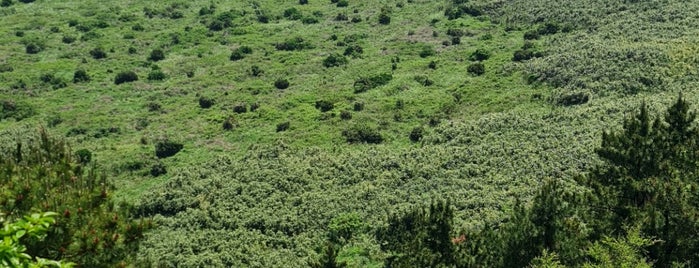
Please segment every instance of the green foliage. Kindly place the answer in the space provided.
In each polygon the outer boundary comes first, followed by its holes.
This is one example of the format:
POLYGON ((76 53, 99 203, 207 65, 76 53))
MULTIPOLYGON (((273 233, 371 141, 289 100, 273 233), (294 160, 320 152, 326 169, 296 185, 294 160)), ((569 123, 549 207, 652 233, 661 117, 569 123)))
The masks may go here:
POLYGON ((330 220, 329 229, 329 239, 332 243, 337 244, 344 244, 351 239, 360 232, 363 227, 362 221, 360 217, 357 213, 343 213, 330 220))
POLYGON ((316 101, 315 105, 316 109, 320 110, 322 112, 327 112, 332 110, 333 108, 334 110, 334 103, 330 101, 324 100, 318 100, 320 101, 316 101))
POLYGON ((201 96, 198 100, 199 107, 204 108, 202 109, 207 109, 211 107, 215 104, 215 100, 212 98, 201 96))
POLYGON ((33 238, 21 239, 22 244, 26 246, 26 253, 32 256, 50 259, 70 261, 82 266, 97 267, 106 267, 123 264, 138 247, 138 242, 147 226, 147 222, 134 220, 123 204, 118 209, 111 197, 112 186, 105 176, 100 176, 95 167, 90 168, 80 162, 70 150, 64 141, 51 137, 42 129, 38 135, 28 134, 26 140, 19 140, 0 150, 2 170, 8 171, 0 174, 0 204, 10 220, 18 219, 31 211, 40 209, 62 212, 55 225, 48 229, 43 239, 33 238))
POLYGON ((85 70, 81 69, 74 71, 73 79, 73 83, 80 83, 92 81, 89 75, 85 70))
POLYGON ((131 71, 124 71, 117 74, 114 79, 114 83, 117 85, 131 82, 138 81, 138 76, 135 72, 131 71))
POLYGON ((412 129, 409 135, 409 139, 413 142, 417 142, 419 141, 423 138, 424 134, 424 129, 421 127, 416 127, 412 129))
POLYGON ((37 257, 33 258, 25 252, 27 250, 26 246, 22 245, 22 240, 27 238, 41 240, 45 237, 48 230, 51 225, 56 223, 55 217, 59 214, 52 212, 46 212, 42 213, 37 213, 24 217, 13 222, 7 223, 3 221, 3 227, 0 231, 3 241, 0 245, 0 265, 6 267, 74 267, 74 263, 55 261, 49 260, 37 257))
POLYGON ((9 100, 0 100, 0 120, 8 119, 11 118, 17 121, 19 121, 29 117, 36 113, 33 107, 26 102, 9 100))
POLYGON ((97 59, 102 59, 107 57, 107 54, 102 47, 98 47, 91 50, 90 50, 89 54, 90 54, 92 58, 97 59))
POLYGON ((377 231, 377 237, 382 246, 382 250, 387 251, 390 255, 386 260, 385 267, 448 267, 456 264, 454 245, 451 240, 454 211, 449 202, 438 201, 431 204, 429 209, 415 208, 403 215, 396 215, 389 217, 388 226, 381 228, 377 231))
POLYGON ((487 50, 480 48, 476 50, 469 56, 469 60, 474 61, 482 61, 487 60, 490 56, 490 52, 487 51, 487 50))
POLYGON ((166 79, 167 77, 167 75, 160 70, 151 70, 148 75, 148 80, 153 81, 161 81, 166 79))
POLYGON ((280 78, 275 81, 274 86, 278 89, 286 89, 288 88, 290 84, 288 80, 286 79, 280 78))
POLYGON ((150 61, 154 61, 154 62, 162 60, 166 59, 165 58, 165 54, 162 49, 155 49, 151 51, 149 56, 148 59, 150 61))
POLYGON ((645 248, 654 244, 652 240, 643 236, 638 227, 628 230, 626 236, 621 239, 606 237, 599 241, 594 243, 587 251, 592 262, 586 264, 582 266, 586 268, 619 267, 653 267, 653 263, 645 258, 645 248))
POLYGON ((383 138, 379 131, 366 125, 361 124, 355 125, 343 131, 342 134, 345 138, 348 143, 365 143, 378 144, 383 142, 383 138))
POLYGON ((305 40, 301 37, 293 37, 295 38, 288 39, 281 43, 279 43, 275 44, 275 48, 278 50, 287 51, 291 51, 309 49, 313 48, 313 45, 309 42, 305 40))
POLYGON ((353 85, 354 89, 354 93, 362 93, 375 88, 388 84, 393 78, 392 74, 388 73, 382 73, 373 76, 365 77, 360 78, 356 80, 353 85))
POLYGON ((171 141, 166 139, 167 140, 158 141, 155 146, 155 155, 159 158, 165 158, 170 157, 176 155, 179 151, 183 149, 183 144, 171 141))
POLYGON ((478 76, 483 75, 485 72, 485 68, 484 64, 480 63, 481 62, 477 62, 469 65, 467 69, 468 73, 478 76))
POLYGON ((345 65, 349 62, 347 58, 344 56, 340 54, 336 53, 332 53, 323 60, 323 64, 326 68, 337 67, 344 65, 345 65))
POLYGON ((78 162, 82 164, 86 164, 92 161, 92 152, 87 149, 81 149, 75 152, 77 159, 78 162))
POLYGON ((328 244, 324 247, 324 251, 322 256, 319 260, 314 262, 310 262, 309 265, 312 268, 343 268, 347 266, 346 263, 337 261, 337 256, 338 250, 336 246, 331 243, 326 243, 328 244))

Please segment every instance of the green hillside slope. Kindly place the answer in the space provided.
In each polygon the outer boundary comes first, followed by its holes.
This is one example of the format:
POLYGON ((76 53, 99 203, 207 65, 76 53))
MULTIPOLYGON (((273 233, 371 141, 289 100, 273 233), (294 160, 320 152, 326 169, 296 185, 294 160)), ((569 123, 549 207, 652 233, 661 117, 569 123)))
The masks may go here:
POLYGON ((135 259, 158 266, 303 267, 320 256, 326 239, 349 217, 359 223, 337 254, 352 267, 379 267, 387 257, 374 235, 378 227, 387 225, 389 214, 448 198, 455 209, 455 230, 466 230, 500 222, 513 210, 517 199, 529 202, 543 179, 554 178, 573 191, 582 191, 573 178, 602 163, 593 150, 600 146, 602 130, 619 130, 623 119, 645 101, 652 112, 660 112, 681 93, 691 103, 699 103, 697 91, 699 4, 680 1, 578 1, 470 0, 306 1, 253 0, 227 1, 8 1, 0 9, 0 139, 4 148, 43 125, 55 136, 64 136, 74 149, 89 149, 98 165, 115 180, 117 198, 134 205, 139 216, 153 218, 157 227, 148 232, 135 259))

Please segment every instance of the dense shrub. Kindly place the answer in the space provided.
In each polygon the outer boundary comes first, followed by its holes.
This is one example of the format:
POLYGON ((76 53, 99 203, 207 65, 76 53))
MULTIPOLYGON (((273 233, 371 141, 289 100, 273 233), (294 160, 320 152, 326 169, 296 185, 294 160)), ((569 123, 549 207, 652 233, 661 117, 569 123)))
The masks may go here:
POLYGON ((299 0, 299 4, 301 5, 305 5, 308 4, 308 0, 299 0))
POLYGON ((409 135, 409 139, 413 142, 417 142, 421 140, 423 137, 424 129, 421 127, 416 127, 412 129, 409 135))
POLYGON ((39 43, 35 42, 29 42, 25 44, 25 50, 27 54, 36 54, 42 51, 43 49, 43 45, 39 43))
POLYGON ((298 20, 302 19, 303 15, 301 13, 298 9, 292 7, 285 10, 284 9, 283 16, 286 18, 290 20, 298 20))
POLYGON ((470 73, 474 75, 479 76, 485 73, 485 67, 482 63, 478 62, 479 63, 474 63, 469 65, 467 69, 468 73, 470 73))
POLYGON ((580 92, 576 93, 574 93, 563 95, 559 97, 556 99, 556 103, 563 106, 570 106, 583 104, 588 102, 589 101, 589 97, 587 94, 580 92))
POLYGON ((346 64, 350 61, 344 56, 337 53, 332 53, 323 60, 323 66, 328 67, 326 68, 342 66, 346 64))
POLYGON ((355 125, 348 129, 343 131, 342 134, 345 138, 348 143, 367 143, 378 144, 383 142, 383 138, 379 132, 379 131, 375 129, 365 125, 355 125))
POLYGON ((84 164, 91 162, 92 158, 92 153, 90 150, 86 149, 80 149, 75 152, 75 154, 79 163, 84 164))
POLYGON ((138 80, 138 77, 136 73, 132 71, 124 71, 119 73, 115 76, 114 83, 117 85, 124 83, 133 82, 138 80))
POLYGON ((433 81, 426 76, 419 75, 414 77, 414 80, 420 84, 420 85, 425 86, 430 86, 434 84, 434 81, 433 81))
POLYGON ((215 102, 212 98, 202 96, 198 98, 198 103, 201 108, 207 109, 213 106, 215 102))
POLYGON ((148 58, 148 60, 153 61, 159 61, 165 59, 165 53, 160 49, 155 49, 153 50, 152 50, 148 58))
POLYGON ((155 112, 160 111, 162 110, 162 106, 158 103, 154 102, 149 102, 146 106, 149 112, 155 112))
POLYGON ((352 119, 352 113, 350 111, 344 110, 340 112, 340 118, 343 120, 348 120, 352 119))
POLYGON ((12 65, 7 64, 0 64, 0 73, 11 72, 15 69, 11 66, 12 65))
POLYGON ((73 83, 89 82, 91 79, 87 72, 85 70, 81 69, 74 71, 73 79, 73 83))
POLYGON ((60 77, 56 76, 53 74, 48 73, 40 76, 40 80, 45 83, 51 85, 53 89, 57 89, 62 88, 67 86, 67 83, 60 77))
POLYGON ((302 21, 303 24, 315 24, 319 22, 319 19, 317 17, 313 16, 307 16, 303 18, 302 21))
POLYGON ((386 25, 390 24, 391 20, 391 18, 388 12, 381 12, 378 17, 378 22, 381 24, 386 25))
POLYGON ((353 105, 353 110, 357 112, 362 111, 364 108, 364 103, 360 102, 355 102, 353 105))
POLYGON ((240 114, 245 113, 248 111, 247 104, 243 103, 240 103, 233 106, 233 112, 240 114))
POLYGON ((290 51, 308 49, 314 48, 311 44, 300 37, 293 37, 295 38, 288 39, 283 42, 284 43, 278 43, 274 45, 277 50, 290 51))
POLYGON ((275 81, 274 86, 278 89, 285 89, 289 87, 290 85, 289 81, 288 80, 283 78, 280 78, 275 81))
POLYGON ((167 140, 164 140, 157 142, 155 146, 155 155, 159 158, 165 158, 173 156, 183 149, 183 144, 167 140))
POLYGON ((77 38, 74 36, 70 35, 66 35, 62 37, 62 42, 68 44, 70 44, 76 41, 77 38))
POLYGON ((151 176, 156 177, 167 174, 167 170, 165 165, 162 162, 158 161, 151 166, 150 172, 149 172, 151 176))
POLYGON ((343 55, 348 56, 352 56, 350 57, 356 58, 360 57, 363 52, 363 48, 361 46, 357 45, 351 45, 347 47, 344 52, 343 55))
POLYGON ((245 58, 245 54, 238 50, 234 50, 231 54, 229 58, 232 61, 237 61, 245 58))
POLYGON ((436 53, 435 49, 430 45, 424 45, 419 53, 419 56, 422 58, 431 57, 429 56, 434 56, 436 53))
POLYGON ((525 32, 523 38, 526 40, 531 40, 538 39, 540 36, 539 32, 537 31, 532 30, 530 31, 525 32))
POLYGON ((33 107, 28 104, 24 102, 15 101, 11 100, 0 100, 0 120, 12 118, 18 121, 29 117, 35 114, 33 107))
POLYGON ((385 85, 389 83, 393 78, 392 74, 388 73, 383 73, 373 76, 360 78, 355 81, 353 86, 354 88, 354 93, 361 93, 377 87, 385 85))
POLYGON ((223 121, 222 128, 225 130, 231 130, 235 127, 234 126, 233 118, 230 117, 223 121))
POLYGON ((320 101, 316 101, 315 105, 316 109, 320 110, 322 112, 326 112, 331 110, 334 109, 334 103, 331 102, 326 100, 318 100, 320 101))
POLYGON ((93 49, 88 53, 90 54, 92 58, 97 59, 102 59, 107 57, 107 54, 102 47, 98 47, 93 49))
POLYGON ((148 80, 153 81, 161 81, 166 79, 167 77, 165 73, 160 70, 153 70, 149 72, 148 76, 148 80))
POLYGON ((12 5, 13 3, 13 1, 11 0, 2 0, 0 3, 0 7, 8 7, 12 5))
POLYGON ((250 75, 254 77, 258 77, 265 73, 264 72, 259 66, 255 65, 254 65, 250 67, 250 72, 249 70, 250 75))
POLYGON ((339 0, 338 2, 337 0, 336 6, 339 7, 347 7, 349 4, 348 0, 339 0))
POLYGON ((284 122, 277 124, 276 128, 276 132, 282 132, 288 130, 290 126, 290 122, 289 121, 285 121, 287 122, 284 122))
POLYGON ((487 50, 480 48, 471 53, 470 57, 469 55, 469 60, 476 61, 482 61, 487 60, 490 56, 490 52, 487 51, 487 50))

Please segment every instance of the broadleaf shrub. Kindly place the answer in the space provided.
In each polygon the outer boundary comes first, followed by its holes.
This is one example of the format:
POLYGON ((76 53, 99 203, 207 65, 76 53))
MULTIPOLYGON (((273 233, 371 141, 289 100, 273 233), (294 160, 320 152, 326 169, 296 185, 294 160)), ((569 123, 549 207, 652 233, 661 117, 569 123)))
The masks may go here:
POLYGON ((132 71, 124 71, 119 73, 115 76, 114 83, 117 85, 130 82, 138 81, 138 77, 136 73, 132 71))
POLYGON ((343 131, 342 134, 345 138, 348 143, 363 143, 378 144, 383 142, 383 137, 377 129, 361 124, 363 125, 355 125, 343 131))
POLYGON ((175 142, 168 140, 163 140, 158 142, 157 142, 155 146, 155 153, 158 158, 165 158, 170 157, 176 155, 179 151, 183 149, 183 144, 175 142))

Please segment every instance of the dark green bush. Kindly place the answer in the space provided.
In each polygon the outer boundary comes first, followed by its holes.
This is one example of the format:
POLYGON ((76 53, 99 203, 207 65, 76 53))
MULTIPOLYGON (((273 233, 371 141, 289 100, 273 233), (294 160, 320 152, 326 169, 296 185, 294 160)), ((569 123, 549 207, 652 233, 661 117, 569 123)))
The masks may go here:
POLYGON ((0 3, 0 7, 8 7, 12 5, 13 3, 13 1, 11 0, 2 0, 0 3))
POLYGON ((95 59, 102 59, 107 57, 107 54, 102 47, 97 47, 90 51, 89 54, 95 59))
POLYGON ((212 98, 210 98, 202 96, 198 100, 199 106, 202 108, 207 109, 213 106, 215 102, 212 98))
POLYGON ((343 120, 348 120, 352 119, 352 113, 350 111, 344 110, 340 112, 340 118, 343 120))
POLYGON ((430 45, 424 45, 419 53, 419 56, 422 58, 431 57, 429 56, 434 56, 436 53, 435 49, 430 45))
POLYGON ((347 7, 349 4, 350 3, 346 0, 339 0, 338 2, 337 0, 336 6, 339 7, 347 7))
POLYGON ((382 12, 379 14, 378 21, 379 23, 385 25, 386 25, 390 24, 391 20, 391 19, 390 15, 386 12, 382 12))
POLYGON ((297 9, 292 7, 285 10, 283 14, 284 17, 290 20, 298 20, 302 19, 303 16, 301 12, 297 9))
POLYGON ((149 72, 148 76, 148 80, 153 81, 161 81, 166 79, 167 77, 165 73, 164 73, 160 70, 153 70, 149 72))
POLYGON ((167 170, 165 165, 161 162, 159 161, 157 162, 151 166, 150 173, 151 176, 156 177, 167 174, 167 170))
POLYGON ((311 16, 307 16, 303 18, 302 21, 303 24, 315 24, 319 22, 319 19, 317 17, 311 16))
POLYGON ((338 13, 335 17, 335 21, 346 21, 348 20, 348 16, 346 14, 342 13, 338 13))
POLYGON ((7 64, 0 64, 0 73, 11 72, 15 69, 11 66, 12 65, 7 64))
POLYGON ((383 138, 379 132, 379 131, 373 128, 369 127, 365 125, 356 125, 342 132, 342 134, 348 143, 367 143, 378 144, 383 142, 383 138))
POLYGON ((328 67, 326 68, 342 66, 346 64, 350 61, 344 56, 336 53, 332 53, 327 57, 323 60, 323 66, 328 67))
POLYGON ((429 65, 428 63, 428 68, 433 69, 433 70, 437 69, 437 65, 436 61, 430 61, 429 65))
POLYGON ((538 31, 531 30, 533 31, 528 31, 524 33, 524 36, 523 36, 525 40, 532 40, 537 39, 541 36, 540 35, 538 31))
POLYGON ((66 35, 62 37, 62 42, 68 44, 70 44, 76 41, 77 38, 74 36, 68 35, 66 35))
POLYGON ((36 42, 27 42, 29 43, 25 44, 25 50, 27 54, 36 54, 42 51, 43 50, 43 46, 40 44, 36 42))
POLYGON ((282 132, 288 130, 290 126, 290 122, 289 121, 285 121, 287 122, 284 122, 277 124, 276 128, 276 132, 282 132))
POLYGON ((487 51, 487 50, 480 48, 471 53, 470 57, 469 55, 469 60, 474 61, 482 61, 487 60, 490 56, 490 52, 487 51))
POLYGON ((409 138, 412 142, 416 142, 420 141, 423 137, 424 129, 421 127, 417 127, 413 128, 409 135, 409 138))
POLYGON ((245 56, 242 52, 238 50, 234 50, 231 54, 229 58, 232 61, 237 61, 243 59, 245 56))
POLYGON ((555 34, 559 31, 559 27, 557 24, 548 22, 543 25, 540 26, 537 31, 540 35, 550 35, 555 34))
POLYGON ((243 103, 239 103, 234 106, 233 107, 233 112, 240 114, 245 113, 248 111, 247 104, 243 103))
POLYGON ((158 158, 165 158, 173 156, 183 149, 183 144, 167 140, 163 140, 156 143, 155 148, 155 153, 158 158))
POLYGON ((160 111, 162 110, 162 106, 158 103, 154 102, 149 102, 146 106, 149 112, 153 112, 160 111))
POLYGON ((320 110, 322 112, 326 112, 331 110, 334 109, 334 103, 331 102, 326 100, 318 100, 320 101, 316 101, 315 105, 316 109, 320 110))
POLYGON ((277 50, 290 51, 308 49, 314 48, 311 44, 300 37, 293 37, 295 38, 288 39, 283 42, 284 43, 278 43, 274 45, 277 50))
POLYGON ((478 76, 479 76, 485 73, 485 67, 482 63, 478 62, 476 63, 474 63, 468 66, 467 71, 472 74, 478 76))
POLYGON ((33 107, 28 104, 24 102, 19 102, 11 100, 0 100, 0 120, 11 118, 15 119, 17 121, 27 118, 35 114, 33 107))
POLYGON ((233 118, 230 117, 223 121, 222 128, 225 130, 231 130, 235 127, 234 126, 233 118))
POLYGON ((361 93, 377 87, 385 85, 389 83, 393 78, 392 74, 388 73, 379 74, 374 76, 368 77, 363 77, 356 80, 353 85, 354 89, 354 93, 361 93))
POLYGON ((355 102, 353 105, 353 110, 357 112, 362 111, 364 108, 364 103, 360 102, 355 102))
POLYGON ((430 80, 429 77, 420 75, 414 77, 414 80, 423 86, 430 86, 434 84, 434 81, 430 80))
POLYGON ((357 45, 351 45, 347 47, 344 52, 343 55, 348 56, 352 56, 350 57, 356 58, 360 57, 363 52, 363 48, 361 46, 357 45))
POLYGON ((579 105, 587 103, 589 101, 589 97, 587 94, 580 92, 576 93, 574 93, 563 95, 559 97, 556 99, 556 103, 563 106, 568 106, 579 105))
POLYGON ((285 89, 289 87, 290 85, 289 81, 288 80, 283 78, 280 78, 275 81, 274 86, 278 89, 285 89))
POLYGON ((87 72, 85 70, 81 69, 74 71, 73 82, 74 83, 89 82, 91 79, 87 72))
POLYGON ((117 85, 124 83, 133 82, 138 80, 138 77, 136 73, 132 71, 124 71, 119 73, 115 76, 114 83, 117 85))
POLYGON ((249 72, 251 76, 258 77, 265 73, 264 72, 259 66, 255 65, 251 66, 251 67, 249 72))
POLYGON ((75 154, 79 163, 84 164, 91 162, 92 158, 92 153, 90 150, 86 149, 80 149, 75 152, 75 154))
POLYGON ((160 49, 153 49, 150 54, 148 58, 149 61, 159 61, 165 59, 165 53, 160 49))
POLYGON ((299 0, 299 4, 301 5, 305 5, 308 4, 308 0, 299 0))
POLYGON ((53 89, 63 88, 67 86, 67 83, 61 78, 49 73, 40 76, 40 80, 45 83, 51 85, 53 89))

